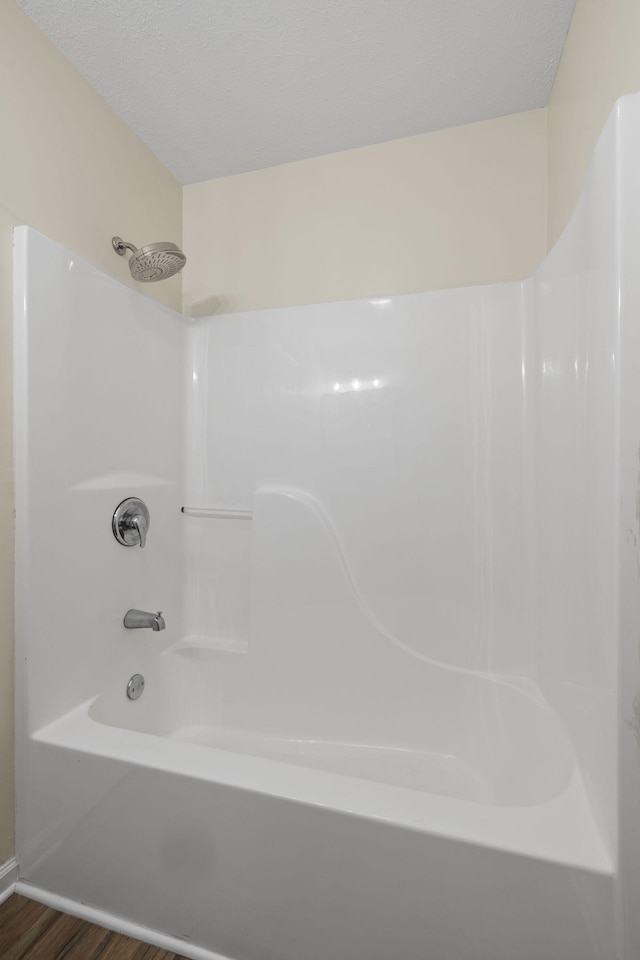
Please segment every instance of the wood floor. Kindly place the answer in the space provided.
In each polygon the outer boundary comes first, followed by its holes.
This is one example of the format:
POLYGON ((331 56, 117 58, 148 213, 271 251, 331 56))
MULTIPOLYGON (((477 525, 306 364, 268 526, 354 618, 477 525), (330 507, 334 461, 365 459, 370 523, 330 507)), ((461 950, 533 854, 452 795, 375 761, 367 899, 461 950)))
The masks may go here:
POLYGON ((80 960, 184 960, 176 954, 144 943, 57 911, 14 893, 0 908, 0 960, 80 960))

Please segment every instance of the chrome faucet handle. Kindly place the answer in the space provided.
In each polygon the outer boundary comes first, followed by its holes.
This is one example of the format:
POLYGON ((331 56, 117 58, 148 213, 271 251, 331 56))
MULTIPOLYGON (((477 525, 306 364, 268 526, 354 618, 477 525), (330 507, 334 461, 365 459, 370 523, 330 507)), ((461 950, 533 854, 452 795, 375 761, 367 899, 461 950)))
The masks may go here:
POLYGON ((130 525, 138 532, 140 548, 144 548, 146 543, 146 538, 147 524, 144 515, 135 515, 130 520, 130 525))
POLYGON ((134 546, 139 544, 140 548, 145 548, 150 521, 149 511, 143 501, 135 497, 131 497, 121 502, 114 512, 112 520, 112 531, 117 541, 121 544, 127 546, 134 546))

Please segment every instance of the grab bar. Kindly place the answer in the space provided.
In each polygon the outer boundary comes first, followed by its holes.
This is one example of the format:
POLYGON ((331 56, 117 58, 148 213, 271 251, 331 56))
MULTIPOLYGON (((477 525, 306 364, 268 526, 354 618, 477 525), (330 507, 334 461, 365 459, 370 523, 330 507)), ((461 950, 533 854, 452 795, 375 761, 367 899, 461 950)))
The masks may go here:
POLYGON ((253 512, 244 510, 217 508, 210 508, 183 506, 180 511, 187 516, 203 518, 237 520, 253 520, 253 512))

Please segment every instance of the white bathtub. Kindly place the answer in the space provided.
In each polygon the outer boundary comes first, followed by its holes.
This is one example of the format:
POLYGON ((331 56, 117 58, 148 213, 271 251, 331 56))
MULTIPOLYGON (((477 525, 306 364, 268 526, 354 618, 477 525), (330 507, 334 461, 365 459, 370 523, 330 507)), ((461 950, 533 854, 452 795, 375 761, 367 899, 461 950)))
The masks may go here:
MULTIPOLYGON (((184 640, 142 669, 147 684, 140 700, 127 699, 124 679, 38 734, 39 740, 152 766, 158 769, 370 817, 428 832, 608 873, 613 867, 595 825, 573 754, 561 724, 539 694, 525 682, 443 674, 439 684, 449 689, 450 718, 443 714, 436 730, 413 731, 412 738, 367 740, 326 735, 322 723, 310 733, 307 714, 287 717, 287 703, 281 701, 270 710, 261 704, 261 728, 242 726, 237 721, 249 711, 233 709, 225 667, 236 657, 201 649, 184 640)), ((373 728, 363 697, 357 717, 358 726, 373 728)), ((349 723, 343 718, 339 725, 348 731, 349 723)))
POLYGON ((201 958, 203 949, 234 958, 293 960, 414 960, 421 957, 448 960, 602 960, 611 931, 610 900, 613 868, 593 820, 583 784, 558 720, 531 690, 478 678, 462 678, 483 710, 468 737, 466 756, 388 741, 376 743, 270 733, 232 726, 207 692, 224 656, 183 643, 140 664, 147 687, 137 702, 125 698, 126 678, 37 733, 31 749, 48 785, 46 800, 32 798, 30 816, 37 821, 39 801, 46 807, 50 828, 27 850, 23 863, 34 890, 50 890, 184 941, 183 953, 201 958))

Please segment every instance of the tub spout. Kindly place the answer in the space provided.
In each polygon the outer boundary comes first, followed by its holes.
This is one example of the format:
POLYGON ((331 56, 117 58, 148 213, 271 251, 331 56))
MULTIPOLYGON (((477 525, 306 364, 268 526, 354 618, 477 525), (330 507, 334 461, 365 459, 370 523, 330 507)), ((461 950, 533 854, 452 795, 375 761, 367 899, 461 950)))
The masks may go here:
POLYGON ((130 609, 125 615, 124 620, 124 626, 129 629, 149 628, 156 632, 165 629, 165 622, 161 611, 154 613, 134 609, 130 609))

